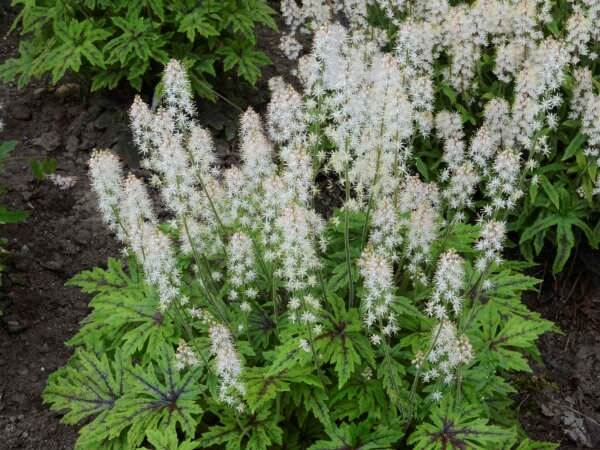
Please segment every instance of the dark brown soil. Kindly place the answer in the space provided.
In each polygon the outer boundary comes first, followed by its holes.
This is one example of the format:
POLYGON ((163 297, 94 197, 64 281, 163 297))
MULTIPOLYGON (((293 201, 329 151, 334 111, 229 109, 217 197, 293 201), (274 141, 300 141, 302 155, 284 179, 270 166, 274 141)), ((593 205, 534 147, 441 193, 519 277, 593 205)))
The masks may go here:
MULTIPOLYGON (((557 279, 547 275, 540 294, 528 296, 527 302, 530 308, 541 312, 544 317, 555 322, 563 334, 547 334, 541 338, 540 346, 543 362, 535 365, 534 375, 523 378, 520 399, 521 421, 529 435, 536 438, 561 443, 561 449, 581 449, 585 448, 600 449, 600 252, 584 249, 571 262, 564 275, 557 279)), ((537 276, 544 279, 544 273, 540 271, 537 276)))
MULTIPOLYGON (((104 264, 109 256, 118 254, 119 247, 100 221, 86 175, 88 159, 93 148, 113 148, 131 168, 137 168, 137 156, 130 142, 125 113, 134 94, 124 91, 84 98, 77 83, 64 84, 55 89, 39 83, 20 90, 11 85, 0 85, 0 103, 6 106, 1 113, 7 125, 0 140, 17 139, 19 144, 0 175, 0 183, 8 189, 1 203, 29 213, 27 222, 3 227, 0 234, 7 238, 11 255, 0 289, 0 449, 46 450, 72 449, 76 438, 76 428, 59 424, 60 416, 50 412, 42 403, 41 397, 48 375, 66 362, 72 351, 63 343, 74 335, 88 312, 88 298, 75 289, 63 286, 69 278, 82 270, 104 264), (58 175, 78 177, 73 188, 62 190, 49 181, 38 182, 32 175, 28 159, 56 158, 58 175)), ((541 341, 542 363, 536 365, 535 374, 517 378, 522 393, 518 397, 523 426, 532 437, 561 443, 561 449, 600 448, 600 274, 594 272, 600 265, 598 252, 585 254, 574 263, 572 272, 559 281, 547 280, 540 295, 533 295, 528 300, 530 306, 557 323, 564 333, 545 336, 541 341)), ((238 110, 223 103, 216 105, 205 103, 199 105, 200 120, 219 136, 217 147, 221 160, 226 164, 236 161, 235 134, 238 110)), ((264 81, 256 88, 235 93, 229 90, 236 82, 230 81, 220 87, 240 108, 252 104, 261 109, 268 96, 264 81)), ((261 36, 264 46, 269 48, 275 64, 266 71, 265 79, 273 75, 289 73, 290 65, 276 52, 277 34, 265 31, 261 36)), ((15 54, 16 38, 12 36, 0 41, 0 62, 15 54)), ((12 16, 0 13, 0 38, 4 37, 12 16)))
MULTIPOLYGON (((107 257, 117 253, 118 248, 99 219, 86 176, 86 162, 93 147, 111 147, 125 153, 128 140, 126 125, 119 116, 123 105, 98 97, 83 103, 77 85, 67 85, 55 90, 37 84, 22 90, 0 84, 0 103, 5 106, 1 113, 7 127, 0 137, 0 141, 14 139, 19 141, 19 145, 8 160, 0 176, 0 183, 8 190, 1 202, 11 208, 29 212, 29 217, 24 223, 3 227, 2 236, 7 238, 10 255, 7 271, 3 276, 0 305, 0 449, 72 450, 76 437, 76 429, 59 424, 59 416, 49 411, 42 403, 41 397, 48 375, 66 362, 71 352, 64 344, 78 329, 80 320, 87 314, 87 298, 76 289, 65 287, 65 282, 78 271, 106 262, 107 257), (55 158, 57 162, 57 174, 78 177, 73 188, 62 190, 49 181, 37 182, 30 168, 29 159, 55 158), (125 127, 114 124, 124 123, 125 127)), ((5 38, 0 44, 0 62, 14 53, 14 41, 5 38)), ((4 36, 7 23, 7 17, 0 28, 0 36, 4 36)))

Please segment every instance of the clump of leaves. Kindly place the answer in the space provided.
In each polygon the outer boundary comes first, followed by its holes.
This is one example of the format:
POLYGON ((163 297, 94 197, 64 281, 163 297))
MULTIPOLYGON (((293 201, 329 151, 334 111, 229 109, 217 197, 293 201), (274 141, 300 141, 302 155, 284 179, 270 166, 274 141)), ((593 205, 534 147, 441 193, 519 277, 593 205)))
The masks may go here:
POLYGON ((234 71, 242 79, 254 85, 260 75, 260 67, 270 62, 269 58, 256 48, 257 38, 255 29, 259 24, 274 28, 273 12, 266 0, 210 0, 199 2, 192 0, 115 0, 66 2, 58 0, 14 0, 12 4, 23 7, 10 30, 19 29, 23 37, 19 45, 19 57, 6 60, 0 68, 0 77, 5 80, 17 80, 20 87, 32 80, 49 73, 54 84, 68 73, 75 73, 90 82, 92 91, 105 88, 113 89, 122 81, 126 81, 137 90, 154 85, 164 65, 170 57, 176 56, 184 61, 189 71, 194 91, 203 97, 216 99, 212 84, 218 73, 234 71))
POLYGON ((35 179, 39 182, 43 181, 50 175, 54 174, 56 170, 57 163, 56 159, 52 158, 46 158, 44 159, 32 159, 29 161, 30 167, 35 179))

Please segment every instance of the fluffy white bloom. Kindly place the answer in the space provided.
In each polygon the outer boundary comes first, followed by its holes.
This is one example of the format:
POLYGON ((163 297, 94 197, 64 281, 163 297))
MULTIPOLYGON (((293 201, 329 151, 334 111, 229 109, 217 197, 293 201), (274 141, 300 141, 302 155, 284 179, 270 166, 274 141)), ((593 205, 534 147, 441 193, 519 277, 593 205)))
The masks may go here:
POLYGON ((439 45, 441 37, 441 29, 428 22, 418 22, 410 19, 401 23, 398 30, 398 35, 396 43, 396 55, 400 64, 405 69, 407 76, 413 76, 416 74, 428 74, 432 70, 434 59, 439 52, 436 48, 439 45))
POLYGON ((73 188, 76 184, 79 178, 75 176, 65 176, 58 174, 51 174, 46 177, 50 181, 61 190, 67 190, 73 188))
POLYGON ((211 351, 215 357, 216 369, 220 379, 220 385, 219 389, 221 399, 226 403, 232 406, 239 406, 239 400, 236 395, 244 395, 245 389, 240 378, 242 370, 242 362, 235 348, 233 338, 227 328, 223 325, 218 323, 210 324, 209 335, 211 343, 211 351))
POLYGON ((459 210, 473 205, 473 199, 480 177, 471 162, 467 161, 455 169, 451 176, 448 184, 442 194, 452 209, 459 210))
POLYGON ((482 253, 476 264, 478 270, 483 271, 489 264, 501 261, 500 260, 500 255, 502 251, 506 232, 506 226, 504 222, 491 220, 482 225, 481 237, 480 238, 475 245, 475 248, 482 253))
POLYGON ((312 158, 300 143, 294 143, 289 146, 282 148, 280 156, 284 166, 282 176, 282 180, 285 184, 286 188, 286 201, 296 200, 303 205, 308 205, 314 191, 312 158))
POLYGON ((432 332, 433 347, 427 359, 433 368, 423 373, 423 378, 425 382, 437 381, 440 377, 446 385, 453 382, 455 369, 459 366, 469 364, 474 357, 472 345, 466 335, 459 335, 457 330, 455 324, 450 321, 445 320, 440 322, 432 332))
POLYGON ((269 85, 271 92, 271 100, 268 105, 267 109, 268 127, 270 137, 275 142, 279 143, 288 142, 302 136, 305 132, 305 124, 302 97, 294 90, 292 86, 284 82, 282 78, 277 77, 269 80, 269 85))
POLYGON ((143 247, 143 232, 146 222, 153 224, 157 223, 153 210, 153 206, 145 186, 140 179, 130 174, 124 181, 122 195, 119 205, 120 220, 126 233, 127 244, 132 246, 135 252, 143 247))
POLYGON ((232 290, 229 297, 233 300, 240 300, 240 297, 253 299, 254 295, 254 291, 250 290, 257 276, 255 270, 256 262, 253 243, 250 237, 240 231, 231 236, 228 247, 227 258, 228 277, 232 286, 232 290), (233 293, 235 293, 235 298, 231 298, 233 293))
POLYGON ((142 263, 146 280, 157 288, 161 309, 166 310, 171 303, 180 295, 178 289, 180 283, 176 260, 172 247, 172 243, 170 239, 155 226, 149 223, 144 222, 141 227, 139 238, 131 243, 133 251, 142 263))
POLYGON ((119 227, 119 203, 123 194, 122 182, 123 178, 123 172, 121 164, 116 156, 109 151, 105 150, 95 150, 89 161, 89 173, 91 181, 91 185, 98 199, 98 207, 105 222, 112 231, 117 233, 117 237, 121 240, 125 238, 123 234, 123 229, 119 227))
POLYGON ((436 134, 439 140, 448 140, 453 139, 460 140, 464 139, 464 135, 461 116, 457 112, 441 111, 436 114, 435 121, 436 134))
POLYGON ((572 55, 574 64, 578 62, 580 57, 584 57, 590 55, 589 43, 598 33, 595 29, 594 23, 581 7, 580 5, 575 5, 574 10, 570 17, 568 19, 566 25, 567 35, 565 39, 567 43, 567 48, 572 55))
POLYGON ((178 370, 182 370, 188 367, 194 367, 200 364, 198 357, 192 347, 187 344, 184 340, 180 340, 177 348, 176 357, 176 361, 175 366, 178 370))
POLYGON ((192 169, 198 172, 204 179, 215 175, 216 158, 214 151, 214 143, 210 132, 201 126, 194 124, 190 129, 190 133, 186 145, 192 169))
POLYGON ((240 137, 241 141, 240 150, 243 163, 242 170, 249 183, 257 183, 263 177, 273 173, 274 169, 274 165, 272 160, 273 150, 271 145, 264 134, 259 115, 250 107, 242 116, 240 124, 240 137))
POLYGON ((512 109, 513 120, 517 131, 517 139, 520 145, 527 149, 531 149, 534 145, 534 136, 543 126, 543 121, 541 115, 549 111, 549 107, 557 106, 557 99, 549 102, 544 102, 545 97, 553 96, 561 86, 565 76, 564 70, 569 61, 569 56, 564 43, 551 39, 546 39, 535 48, 531 50, 522 70, 518 74, 515 81, 515 98, 512 109))
POLYGON ((299 291, 311 286, 312 282, 310 275, 321 266, 316 247, 316 243, 323 229, 323 221, 316 213, 298 205, 292 204, 283 209, 275 221, 275 227, 281 238, 277 251, 281 264, 280 276, 285 280, 288 291, 294 292, 299 291))
POLYGON ((131 128, 134 143, 141 153, 142 155, 147 156, 150 151, 154 149, 156 140, 158 139, 159 130, 156 129, 154 125, 154 115, 148 106, 140 97, 136 95, 129 112, 130 122, 130 130, 131 128))
POLYGON ((510 105, 505 99, 495 98, 486 103, 484 110, 484 125, 492 135, 497 136, 500 140, 500 145, 504 147, 513 147, 515 140, 515 135, 517 131, 511 117, 510 105))
POLYGON ((435 317, 439 320, 443 320, 448 319, 449 312, 447 306, 451 306, 451 311, 455 314, 460 313, 462 306, 462 299, 460 295, 464 284, 464 260, 453 250, 448 250, 440 256, 434 277, 434 289, 431 298, 428 302, 426 308, 426 313, 430 316, 435 317))
POLYGON ((484 125, 479 128, 473 138, 469 147, 469 157, 479 169, 485 169, 494 157, 500 146, 500 136, 484 125))
POLYGON ((280 49, 288 59, 296 60, 300 54, 302 50, 302 46, 294 36, 290 34, 283 34, 281 38, 279 47, 280 49))
POLYGON ((508 84, 512 80, 522 67, 527 55, 527 47, 519 40, 514 40, 504 44, 499 44, 496 50, 496 56, 494 72, 498 79, 508 84))
POLYGON ((392 304, 394 299, 393 294, 393 271, 391 261, 382 255, 375 253, 372 249, 368 248, 363 253, 359 261, 360 274, 364 278, 365 294, 361 304, 363 312, 363 321, 368 328, 374 327, 378 327, 380 333, 384 335, 390 336, 396 333, 398 329, 395 314, 391 309, 392 304))
POLYGON ((177 60, 171 59, 164 70, 163 86, 164 84, 163 100, 165 107, 178 126, 183 127, 189 124, 190 119, 195 115, 195 111, 190 82, 188 78, 187 73, 181 62, 177 60))
POLYGON ((582 68, 574 71, 574 86, 571 106, 573 112, 573 116, 581 118, 582 124, 582 132, 588 136, 588 145, 595 148, 600 148, 600 95, 596 95, 593 90, 592 71, 586 68, 582 68))
POLYGON ((427 259, 433 242, 438 236, 439 225, 438 212, 428 204, 421 204, 410 214, 406 239, 407 253, 411 260, 411 266, 414 266, 427 259))
POLYGON ((397 259, 398 256, 396 251, 398 246, 402 243, 401 225, 397 207, 393 204, 392 200, 388 198, 383 198, 377 205, 373 213, 371 223, 370 243, 372 244, 374 252, 379 253, 393 261, 397 259))

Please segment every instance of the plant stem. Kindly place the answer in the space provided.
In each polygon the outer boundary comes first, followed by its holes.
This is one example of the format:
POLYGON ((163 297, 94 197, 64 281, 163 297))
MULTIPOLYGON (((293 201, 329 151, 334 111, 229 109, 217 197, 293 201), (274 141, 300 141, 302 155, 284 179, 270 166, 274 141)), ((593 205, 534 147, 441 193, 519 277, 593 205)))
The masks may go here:
POLYGON ((411 421, 414 410, 414 400, 416 395, 416 391, 419 379, 421 373, 421 369, 427 360, 431 352, 435 346, 440 335, 441 331, 444 322, 443 320, 438 324, 438 329, 435 336, 430 345, 426 354, 424 355, 423 360, 417 367, 417 370, 411 388, 409 399, 409 407, 407 419, 409 421, 411 421))
POLYGON ((318 363, 316 351, 314 345, 314 341, 312 333, 312 329, 308 323, 306 327, 309 335, 309 342, 311 349, 311 350, 313 357, 313 363, 318 373, 321 382, 324 388, 326 384, 324 376, 322 372, 321 368, 318 363))
MULTIPOLYGON (((193 256, 203 285, 204 285, 205 291, 209 300, 213 305, 221 319, 224 323, 230 325, 226 317, 224 305, 219 305, 216 298, 213 295, 208 286, 209 284, 206 280, 204 275, 202 272, 202 265, 200 261, 200 257, 191 237, 187 223, 187 219, 184 216, 182 220, 184 226, 184 230, 191 247, 193 256)), ((208 274, 208 278, 210 279, 210 274, 208 274)), ((205 264, 207 262, 205 259, 205 264)))
POLYGON ((352 265, 350 251, 349 223, 350 219, 349 203, 350 199, 350 188, 348 163, 345 164, 345 184, 346 202, 344 207, 345 209, 345 216, 344 233, 345 251, 348 279, 348 288, 349 308, 352 308, 354 303, 354 289, 352 275, 352 265))
POLYGON ((364 247, 366 242, 369 228, 370 214, 373 207, 375 194, 377 188, 377 184, 379 180, 380 165, 381 155, 381 147, 378 147, 377 151, 376 168, 373 184, 369 198, 366 214, 365 223, 364 223, 361 241, 361 252, 364 247))

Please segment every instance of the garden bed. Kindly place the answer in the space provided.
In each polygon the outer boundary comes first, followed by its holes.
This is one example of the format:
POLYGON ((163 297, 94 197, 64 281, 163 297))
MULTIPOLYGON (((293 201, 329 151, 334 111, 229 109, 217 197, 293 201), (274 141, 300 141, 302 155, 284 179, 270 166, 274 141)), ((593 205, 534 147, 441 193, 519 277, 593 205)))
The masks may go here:
MULTIPOLYGON (((19 140, 19 146, 8 160, 0 180, 7 190, 2 202, 9 207, 29 212, 26 223, 4 227, 3 234, 8 240, 8 248, 12 255, 2 281, 0 343, 0 441, 8 449, 72 449, 76 438, 76 429, 59 424, 60 416, 49 411, 40 400, 48 374, 65 364, 71 352, 63 343, 74 335, 87 312, 88 298, 77 289, 63 286, 68 279, 82 270, 104 264, 109 256, 118 254, 119 247, 102 222, 87 177, 87 162, 93 148, 112 148, 134 171, 138 166, 137 156, 130 142, 126 113, 133 93, 126 91, 83 98, 78 83, 67 83, 54 89, 37 83, 24 89, 0 85, 0 102, 6 106, 3 113, 7 126, 1 138, 19 140), (57 174, 73 178, 74 185, 64 190, 49 181, 38 182, 31 172, 29 160, 52 158, 57 161, 57 174)), ((539 294, 528 296, 528 305, 556 323, 564 333, 544 336, 540 342, 543 364, 536 365, 534 376, 519 376, 519 406, 523 425, 532 437, 561 443, 561 449, 600 448, 600 276, 597 272, 600 260, 597 252, 581 251, 572 263, 575 268, 556 282, 548 276, 539 294)), ((237 110, 224 104, 202 106, 199 119, 222 136, 217 142, 218 156, 226 165, 236 161, 234 134, 237 110)), ((264 82, 259 91, 251 91, 242 102, 260 106, 267 98, 264 82)), ((17 41, 10 37, 0 42, 0 60, 14 54, 17 41)), ((9 23, 9 16, 0 25, 0 36, 5 36, 9 23)), ((279 60, 275 70, 284 73, 290 68, 279 60)), ((277 41, 268 37, 265 41, 274 46, 277 41)), ((264 77, 273 76, 272 68, 264 77)))

